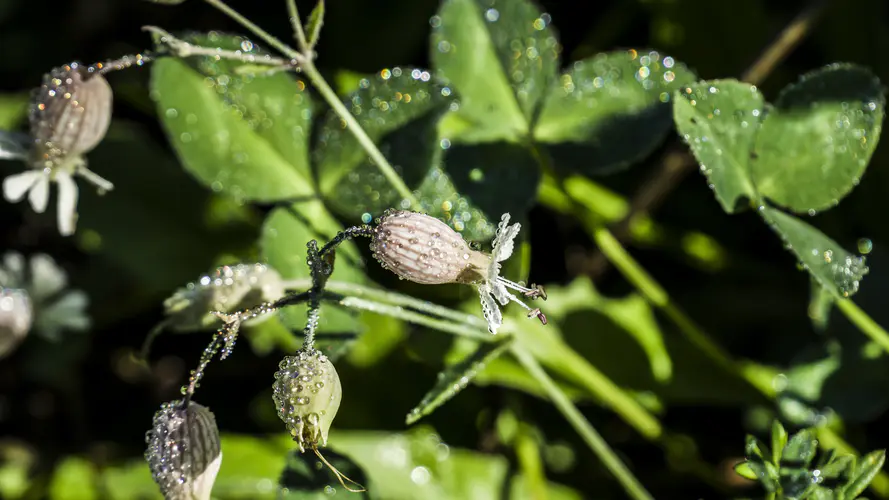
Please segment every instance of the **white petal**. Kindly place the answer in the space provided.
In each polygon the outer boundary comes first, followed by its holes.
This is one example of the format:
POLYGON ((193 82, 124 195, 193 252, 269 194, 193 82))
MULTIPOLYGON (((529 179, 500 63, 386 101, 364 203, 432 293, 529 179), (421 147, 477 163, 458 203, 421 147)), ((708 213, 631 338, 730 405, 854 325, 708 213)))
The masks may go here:
POLYGON ((30 260, 31 272, 31 283, 30 290, 34 300, 38 303, 64 289, 67 284, 67 276, 63 269, 59 267, 51 257, 45 254, 37 254, 32 256, 30 260))
POLYGON ((38 213, 43 213, 46 209, 48 203, 50 182, 48 175, 42 174, 38 179, 29 192, 29 201, 34 211, 38 213))
POLYGON ((25 263, 24 258, 21 254, 14 252, 7 252, 3 258, 3 280, 2 285, 6 287, 24 287, 24 277, 25 263))
POLYGON ((35 170, 29 170, 24 172, 6 177, 3 182, 3 188, 4 198, 11 202, 16 202, 22 199, 27 191, 35 184, 40 176, 44 175, 43 172, 35 170))
POLYGON ((59 186, 59 197, 57 205, 58 211, 58 223, 60 234, 66 236, 73 234, 75 230, 77 216, 76 211, 78 196, 77 186, 71 175, 65 172, 59 172, 56 176, 56 180, 59 186))
POLYGON ((510 298, 511 294, 503 284, 495 281, 491 283, 491 291, 493 296, 499 301, 501 305, 506 305, 510 302, 510 298))
POLYGON ((212 490, 216 477, 221 466, 222 456, 221 452, 196 479, 191 482, 190 487, 192 497, 196 500, 210 500, 212 490))
POLYGON ((493 334, 496 334, 497 330, 502 324, 502 314, 497 304, 486 285, 480 285, 478 288, 483 314, 488 324, 489 331, 493 334))
POLYGON ((507 213, 502 216, 493 244, 493 248, 492 261, 499 262, 505 260, 511 256, 514 248, 514 241, 522 226, 518 223, 509 226, 510 215, 507 213))

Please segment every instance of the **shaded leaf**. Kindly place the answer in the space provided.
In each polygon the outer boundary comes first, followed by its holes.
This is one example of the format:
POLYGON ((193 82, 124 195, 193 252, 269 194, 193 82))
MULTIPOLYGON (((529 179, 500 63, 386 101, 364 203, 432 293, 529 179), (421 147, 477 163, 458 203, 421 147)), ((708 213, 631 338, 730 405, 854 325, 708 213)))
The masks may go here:
POLYGON ((799 82, 784 89, 775 104, 765 117, 755 145, 756 159, 751 164, 751 172, 758 192, 778 204, 800 213, 811 213, 834 206, 857 185, 877 145, 883 121, 885 100, 879 80, 866 69, 850 65, 835 64, 802 76, 799 82))
MULTIPOLYGON (((309 240, 316 239, 321 246, 335 236, 343 228, 327 211, 321 201, 313 200, 294 204, 290 207, 275 208, 268 216, 263 226, 260 244, 263 258, 286 279, 308 279, 311 275, 306 262, 306 246, 309 240)), ((354 242, 346 242, 337 247, 335 265, 332 279, 360 284, 365 281, 360 254, 354 242)), ((329 304, 323 304, 318 332, 355 333, 359 324, 356 316, 350 312, 329 304)), ((300 331, 305 327, 305 309, 300 307, 290 307, 280 311, 286 327, 300 331)))
POLYGON ((459 116, 469 123, 470 131, 479 130, 488 141, 500 139, 513 140, 526 136, 550 85, 555 80, 559 61, 560 47, 547 15, 541 13, 530 0, 517 0, 493 4, 482 0, 444 0, 436 16, 432 17, 431 56, 436 76, 455 89, 460 98, 459 116))
MULTIPOLYGON (((395 68, 383 70, 372 77, 360 80, 358 89, 350 94, 346 100, 346 106, 409 187, 417 188, 427 176, 440 149, 437 128, 438 121, 448 108, 450 93, 430 81, 430 73, 419 68, 395 68)), ((339 116, 334 111, 329 111, 318 134, 314 159, 321 191, 337 211, 356 219, 366 213, 379 215, 387 208, 400 206, 401 199, 339 116)))
POLYGON ((11 130, 22 122, 27 115, 29 97, 27 93, 19 94, 4 94, 0 95, 0 130, 11 130))
POLYGON ((847 469, 854 464, 854 457, 850 455, 842 455, 835 458, 819 468, 822 477, 826 479, 836 479, 847 473, 847 469))
MULTIPOLYGON (((286 465, 279 482, 279 492, 278 499, 283 500, 318 500, 327 499, 338 493, 346 494, 353 498, 370 498, 367 492, 355 493, 345 490, 331 470, 326 466, 311 452, 301 453, 297 449, 288 453, 286 465)), ((367 483, 364 471, 348 457, 328 449, 321 451, 325 459, 339 471, 350 479, 362 485, 367 483)), ((358 488, 354 485, 348 485, 353 489, 358 488)))
POLYGON ((844 498, 851 499, 858 497, 867 487, 876 475, 882 469, 886 456, 885 450, 879 450, 867 454, 859 459, 856 465, 855 470, 851 476, 849 481, 843 489, 844 498))
POLYGON ((648 155, 664 138, 671 127, 670 104, 674 90, 695 81, 695 75, 682 64, 653 50, 636 51, 632 49, 599 54, 594 57, 574 62, 549 89, 539 120, 535 125, 533 133, 535 140, 544 144, 558 168, 590 175, 604 174, 629 165, 648 155))
POLYGON ((513 341, 513 337, 507 337, 497 342, 481 343, 473 353, 457 363, 446 368, 438 374, 438 380, 434 387, 427 393, 416 407, 407 415, 406 424, 411 425, 423 417, 430 414, 455 396, 471 382, 478 373, 484 371, 487 363, 503 354, 513 341))
MULTIPOLYGON (((221 191, 240 200, 273 201, 311 195, 313 191, 307 152, 307 140, 312 112, 310 99, 303 83, 282 72, 261 72, 259 68, 250 67, 247 73, 237 71, 238 62, 200 58, 192 65, 187 61, 164 57, 152 64, 151 85, 159 116, 169 139, 186 169, 204 184, 217 192, 221 191)), ((187 37, 188 41, 204 45, 260 53, 247 39, 212 35, 187 37)))
POLYGON ((827 329, 830 313, 834 305, 835 297, 833 293, 821 285, 815 278, 811 278, 810 295, 809 305, 807 311, 812 324, 816 331, 822 332, 827 329))
POLYGON ((817 442, 815 434, 811 429, 804 429, 791 436, 789 440, 781 453, 781 461, 782 465, 791 465, 799 467, 805 467, 809 465, 814 458, 817 448, 817 442))
POLYGON ((785 243, 786 247, 797 257, 802 265, 820 284, 839 298, 849 297, 857 292, 861 281, 868 271, 864 257, 860 257, 845 250, 817 229, 795 217, 768 206, 762 206, 758 212, 785 243))
POLYGON ((771 446, 772 452, 771 461, 774 463, 779 463, 782 452, 787 444, 788 434, 779 420, 774 420, 772 425, 771 440, 771 446))
POLYGON ((305 27, 305 32, 308 44, 310 48, 317 45, 324 22, 325 8, 325 0, 319 0, 311 12, 305 27))
POLYGON ((740 200, 745 197, 751 200, 757 199, 750 175, 750 154, 756 138, 765 104, 762 94, 752 85, 732 80, 713 80, 692 85, 676 92, 673 114, 677 130, 688 144, 722 207, 728 213, 736 212, 740 205, 740 200))

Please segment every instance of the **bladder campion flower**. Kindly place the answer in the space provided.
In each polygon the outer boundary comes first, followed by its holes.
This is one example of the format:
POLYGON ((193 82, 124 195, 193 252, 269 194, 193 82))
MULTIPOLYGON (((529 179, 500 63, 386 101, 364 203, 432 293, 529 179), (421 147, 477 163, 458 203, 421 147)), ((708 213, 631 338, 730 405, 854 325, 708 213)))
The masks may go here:
POLYGON ((520 224, 509 225, 510 214, 503 214, 494 239, 492 253, 488 254, 472 249, 462 236, 440 220, 424 214, 406 211, 387 211, 375 227, 371 249, 374 255, 384 268, 391 270, 401 278, 423 284, 463 283, 476 286, 480 296, 483 313, 491 333, 495 334, 502 323, 502 314, 498 305, 504 306, 512 300, 528 311, 528 318, 536 317, 545 325, 546 318, 539 308, 531 308, 508 290, 514 290, 529 298, 546 297, 542 287, 533 285, 529 288, 500 276, 501 263, 512 255, 515 240, 521 228, 520 224))
POLYGON ((74 175, 80 175, 97 186, 101 192, 114 188, 111 183, 86 168, 85 154, 94 148, 104 137, 110 123, 112 108, 112 89, 96 67, 88 68, 75 63, 55 69, 44 77, 43 84, 33 92, 30 107, 30 135, 32 140, 28 170, 7 177, 3 183, 4 196, 8 201, 17 202, 27 194, 32 208, 39 213, 45 212, 48 203, 50 182, 55 182, 59 185, 58 214, 58 225, 61 235, 73 234, 76 222, 77 186, 73 179, 74 175))
POLYGON ((219 433, 214 416, 206 407, 190 401, 184 406, 180 400, 163 404, 161 408, 154 416, 151 430, 146 433, 147 448, 145 454, 152 476, 166 499, 177 499, 209 500, 212 488, 222 460, 219 433))

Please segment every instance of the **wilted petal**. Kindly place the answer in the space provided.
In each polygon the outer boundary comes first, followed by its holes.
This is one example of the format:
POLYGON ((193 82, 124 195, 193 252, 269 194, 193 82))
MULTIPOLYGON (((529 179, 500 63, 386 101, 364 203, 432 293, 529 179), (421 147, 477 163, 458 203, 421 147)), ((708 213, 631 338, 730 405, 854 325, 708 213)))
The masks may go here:
POLYGON ((78 197, 77 185, 68 172, 58 172, 56 175, 56 180, 59 186, 59 197, 57 205, 58 211, 58 226, 61 235, 68 236, 74 233, 76 224, 76 208, 78 197))
POLYGON ((40 302, 65 288, 67 284, 67 277, 64 270, 59 266, 55 262, 49 255, 43 254, 37 254, 30 257, 31 277, 32 284, 29 288, 32 296, 36 301, 40 302))
POLYGON ((493 242, 492 261, 499 262, 505 260, 512 255, 514 247, 514 241, 522 226, 518 223, 509 226, 510 215, 507 213, 502 216, 501 221, 498 226, 497 233, 493 242))
POLYGON ((478 288, 483 314, 488 324, 489 331, 493 334, 497 334, 497 330, 502 324, 502 314, 489 288, 485 285, 480 285, 478 288))
POLYGON ((43 174, 37 180, 29 191, 29 202, 35 212, 39 213, 43 213, 46 209, 48 203, 50 182, 47 175, 43 174))
POLYGON ((17 202, 21 200, 27 192, 31 189, 41 176, 45 175, 42 171, 34 170, 29 170, 24 172, 6 177, 3 182, 3 188, 4 198, 11 202, 17 202))

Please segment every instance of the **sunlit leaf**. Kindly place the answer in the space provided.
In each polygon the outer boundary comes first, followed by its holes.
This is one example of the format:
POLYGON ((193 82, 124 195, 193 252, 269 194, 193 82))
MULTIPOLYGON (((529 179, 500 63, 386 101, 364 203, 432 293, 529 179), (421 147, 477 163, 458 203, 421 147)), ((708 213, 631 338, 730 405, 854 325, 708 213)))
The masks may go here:
POLYGON ((95 466, 87 460, 79 457, 70 457, 61 462, 56 468, 49 485, 49 495, 54 500, 94 500, 100 498, 96 486, 97 471, 95 466))
POLYGON ((502 139, 516 140, 527 135, 551 83, 555 80, 559 61, 560 46, 550 22, 550 16, 542 13, 530 0, 517 0, 493 4, 482 0, 444 0, 436 16, 432 17, 431 56, 436 77, 440 78, 458 93, 460 100, 459 116, 467 122, 469 135, 482 134, 487 141, 502 139))
POLYGON ((405 325, 402 320, 388 316, 365 311, 361 311, 360 318, 364 332, 351 347, 348 358, 349 362, 356 366, 367 367, 377 364, 387 356, 406 336, 405 325))
POLYGON ((785 429, 778 419, 773 420, 771 436, 771 444, 772 454, 771 459, 773 463, 779 463, 783 451, 787 445, 788 435, 785 429))
POLYGON ((850 296, 857 292, 861 281, 868 271, 864 257, 860 257, 845 250, 817 229, 795 217, 768 206, 761 206, 759 212, 776 233, 780 235, 786 246, 799 260, 801 264, 821 285, 841 298, 850 296))
POLYGON ((750 156, 764 111, 764 99, 755 86, 733 80, 716 80, 702 82, 677 91, 673 111, 677 130, 689 146, 721 205, 726 212, 734 212, 739 208, 741 199, 755 200, 756 196, 750 174, 750 156))
POLYGON ((817 450, 817 441, 814 432, 808 429, 803 429, 790 437, 781 454, 782 465, 788 464, 800 467, 808 466, 813 459, 817 450))
MULTIPOLYGON (((450 104, 449 92, 430 81, 430 72, 421 69, 396 67, 382 70, 372 77, 360 80, 359 87, 346 98, 346 106, 392 166, 409 187, 417 188, 427 176, 440 149, 437 128, 437 123, 450 104)), ((339 116, 330 110, 319 130, 314 158, 321 191, 337 211, 358 219, 365 213, 379 215, 384 209, 400 205, 401 198, 339 116)))
MULTIPOLYGON (((186 169, 212 190, 224 192, 240 200, 273 201, 311 195, 313 191, 308 158, 308 137, 312 113, 311 102, 304 83, 283 72, 260 72, 240 74, 237 62, 207 58, 183 60, 166 57, 153 63, 151 85, 159 116, 169 139, 186 169)), ((187 38, 199 44, 257 53, 258 58, 263 57, 249 40, 212 34, 187 38)))
POLYGON ((844 498, 855 498, 861 494, 880 471, 884 464, 886 456, 885 450, 879 450, 870 453, 860 458, 857 463, 848 483, 843 489, 844 498))
POLYGON ((755 145, 756 158, 751 164, 751 173, 759 193, 778 204, 800 213, 811 213, 833 207, 858 184, 878 143, 883 121, 885 100, 880 82, 870 71, 860 67, 836 64, 802 76, 799 82, 786 88, 765 117, 755 145))
POLYGON ((411 425, 420 419, 430 414, 455 396, 471 382, 479 372, 483 371, 487 363, 503 354, 513 340, 512 336, 505 338, 495 343, 480 343, 476 351, 459 362, 446 368, 438 374, 438 379, 434 387, 427 393, 416 407, 407 415, 406 424, 411 425))
POLYGON ((663 139, 671 127, 670 104, 675 90, 694 81, 696 76, 682 64, 675 62, 673 58, 651 50, 630 50, 603 53, 588 59, 577 61, 551 85, 538 122, 533 131, 534 139, 545 144, 555 163, 556 168, 591 175, 606 173, 627 166, 649 154, 663 139))
MULTIPOLYGON (((307 255, 306 244, 312 239, 316 239, 321 246, 335 236, 343 228, 327 211, 320 201, 314 200, 297 203, 289 207, 277 208, 270 213, 263 226, 260 244, 263 258, 287 280, 310 278, 309 268, 306 262, 307 255)), ((332 279, 355 283, 364 283, 364 276, 361 256, 353 242, 347 242, 337 247, 335 265, 332 279)), ((355 314, 326 303, 322 308, 322 313, 319 325, 319 332, 356 332, 359 324, 355 314)), ((305 309, 301 307, 288 307, 281 312, 287 327, 301 331, 306 322, 305 309)))

